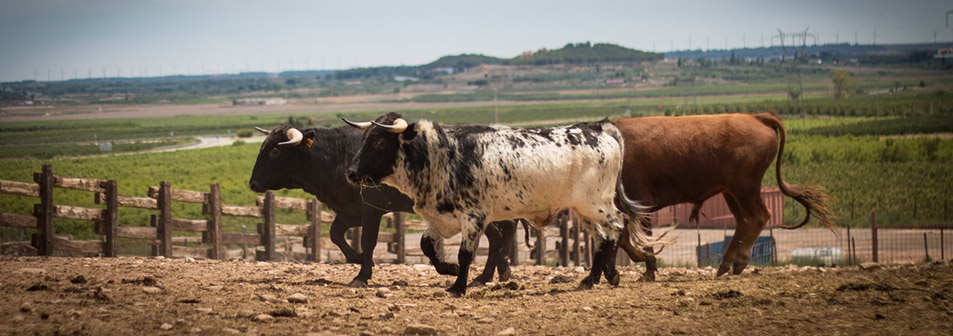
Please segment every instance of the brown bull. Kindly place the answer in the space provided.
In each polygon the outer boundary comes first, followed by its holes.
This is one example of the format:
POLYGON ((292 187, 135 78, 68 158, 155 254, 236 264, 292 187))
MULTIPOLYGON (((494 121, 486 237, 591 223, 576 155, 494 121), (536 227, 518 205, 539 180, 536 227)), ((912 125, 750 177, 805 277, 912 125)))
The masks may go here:
MULTIPOLYGON (((650 207, 653 212, 665 207, 681 203, 694 204, 690 220, 697 222, 699 209, 705 200, 721 192, 737 222, 735 232, 717 272, 717 276, 724 274, 733 266, 733 274, 740 274, 746 266, 752 246, 764 227, 771 214, 760 196, 761 184, 764 174, 774 159, 778 160, 776 167, 777 183, 782 193, 806 207, 807 215, 803 222, 791 228, 797 228, 806 224, 812 213, 829 227, 834 228, 827 203, 831 200, 820 186, 787 185, 782 179, 780 162, 784 147, 786 132, 780 118, 768 113, 670 117, 651 117, 624 119, 615 122, 623 134, 625 147, 622 182, 630 198, 650 207)), ((649 248, 644 251, 634 248, 627 237, 621 237, 620 245, 634 262, 645 261, 647 269, 642 280, 654 280, 657 267, 653 252, 649 248)), ((648 228, 650 223, 643 221, 642 225, 648 228)))

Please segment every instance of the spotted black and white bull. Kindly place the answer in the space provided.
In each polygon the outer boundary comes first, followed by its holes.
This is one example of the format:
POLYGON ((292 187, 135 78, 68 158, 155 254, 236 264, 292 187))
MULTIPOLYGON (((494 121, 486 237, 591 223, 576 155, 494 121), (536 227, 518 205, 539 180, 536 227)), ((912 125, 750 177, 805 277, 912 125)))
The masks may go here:
MULTIPOLYGON (((460 270, 456 281, 448 290, 453 296, 465 294, 468 271, 479 236, 489 221, 523 218, 542 228, 561 209, 572 209, 596 241, 592 271, 580 284, 580 288, 589 288, 598 283, 604 271, 609 284, 618 285, 619 275, 615 268, 616 242, 623 227, 623 213, 633 218, 641 217, 640 206, 626 197, 620 179, 623 146, 619 129, 607 121, 559 127, 513 129, 500 125, 444 126, 425 120, 408 124, 398 113, 387 113, 370 124, 344 121, 355 127, 365 129, 361 148, 346 174, 349 181, 369 189, 385 184, 392 186, 414 199, 414 211, 429 223, 424 237, 448 237, 462 232, 462 240, 458 256, 460 270), (616 195, 622 212, 616 208, 616 195)), ((640 225, 629 225, 635 231, 628 233, 638 247, 652 243, 640 225)))
MULTIPOLYGON (((350 286, 364 286, 371 279, 373 264, 373 250, 377 243, 380 219, 383 214, 393 211, 413 212, 413 201, 390 186, 360 189, 346 181, 344 173, 360 146, 361 133, 349 127, 298 129, 286 124, 275 127, 272 131, 256 128, 267 136, 262 145, 249 181, 249 188, 257 193, 271 190, 300 188, 313 195, 337 214, 330 228, 330 239, 340 248, 348 262, 361 264, 361 270, 351 282, 350 286), (361 253, 353 249, 345 240, 346 229, 362 226, 361 253)), ((516 223, 509 221, 503 221, 490 226, 486 231, 490 252, 484 272, 473 281, 476 286, 492 280, 494 270, 498 268, 501 282, 508 280, 510 273, 506 256, 516 229, 516 223)), ((458 265, 443 261, 441 241, 427 240, 420 246, 440 274, 457 275, 458 265)))

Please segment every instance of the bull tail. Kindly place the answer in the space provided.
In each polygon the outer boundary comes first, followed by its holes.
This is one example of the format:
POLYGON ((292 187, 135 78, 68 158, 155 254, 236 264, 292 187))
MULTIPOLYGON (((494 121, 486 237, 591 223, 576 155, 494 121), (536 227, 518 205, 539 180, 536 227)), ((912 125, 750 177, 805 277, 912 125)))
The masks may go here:
POLYGON ((529 250, 533 250, 535 249, 535 245, 530 244, 530 226, 526 220, 524 219, 517 219, 517 221, 521 223, 524 229, 524 243, 529 250))
POLYGON ((775 167, 776 167, 776 177, 778 186, 783 194, 793 199, 805 207, 806 211, 805 219, 799 224, 792 226, 780 226, 784 229, 796 229, 806 225, 809 221, 812 215, 816 217, 836 234, 836 225, 833 221, 830 206, 832 200, 823 187, 818 185, 789 185, 782 179, 782 157, 786 140, 786 131, 784 126, 779 118, 771 114, 765 113, 761 113, 754 116, 767 126, 773 128, 780 138, 775 167))
POLYGON ((674 238, 670 239, 664 238, 675 226, 672 226, 666 229, 654 238, 647 232, 641 223, 649 221, 647 215, 649 207, 640 204, 627 196, 620 176, 616 185, 616 199, 619 209, 628 217, 629 221, 625 228, 628 232, 631 245, 637 247, 663 245, 669 245, 675 242, 674 238))

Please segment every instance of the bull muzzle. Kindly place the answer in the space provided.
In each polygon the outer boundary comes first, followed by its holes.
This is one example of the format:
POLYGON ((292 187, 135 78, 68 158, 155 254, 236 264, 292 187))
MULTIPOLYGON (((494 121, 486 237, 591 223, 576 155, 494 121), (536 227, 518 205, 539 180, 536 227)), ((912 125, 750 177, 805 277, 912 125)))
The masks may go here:
POLYGON ((348 181, 354 184, 359 184, 359 178, 356 169, 352 168, 351 168, 346 171, 345 176, 348 181))
POLYGON ((265 192, 266 191, 258 181, 252 180, 253 181, 249 181, 248 185, 251 190, 257 193, 265 192))

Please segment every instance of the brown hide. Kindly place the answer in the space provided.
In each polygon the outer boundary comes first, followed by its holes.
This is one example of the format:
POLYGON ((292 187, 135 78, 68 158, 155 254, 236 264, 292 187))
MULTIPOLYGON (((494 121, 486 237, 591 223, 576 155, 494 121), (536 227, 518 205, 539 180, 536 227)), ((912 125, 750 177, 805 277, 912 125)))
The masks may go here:
MULTIPOLYGON (((673 117, 650 117, 615 120, 624 137, 624 159, 622 175, 625 191, 629 196, 656 211, 664 207, 680 203, 692 203, 695 207, 692 217, 697 221, 697 210, 705 200, 719 193, 723 194, 737 222, 734 237, 727 250, 718 271, 718 275, 725 273, 733 263, 735 275, 745 268, 751 247, 771 214, 760 197, 762 178, 772 162, 782 153, 786 134, 780 119, 769 113, 731 114, 673 117)), ((788 185, 781 179, 781 168, 779 163, 776 170, 779 187, 783 193, 799 202, 826 224, 832 227, 826 203, 829 199, 820 187, 788 185)), ((622 246, 634 261, 647 261, 647 271, 643 279, 654 279, 654 256, 634 249, 626 239, 621 239, 622 246)))
MULTIPOLYGON (((727 114, 677 117, 650 117, 619 120, 615 122, 623 133, 625 154, 622 180, 629 197, 651 207, 654 212, 664 207, 680 203, 701 204, 707 199, 734 186, 760 189, 762 177, 777 153, 778 139, 774 130, 766 126, 753 115, 745 114, 727 114)), ((761 114, 773 118, 770 114, 761 114)))

